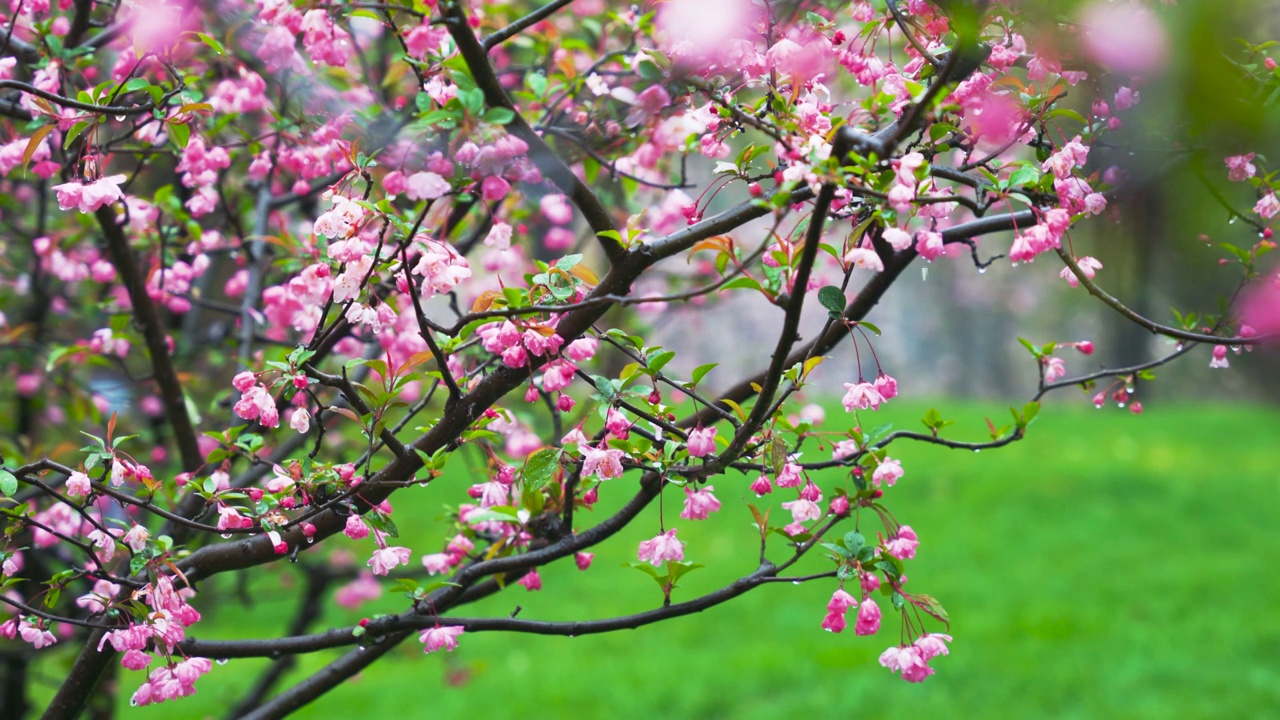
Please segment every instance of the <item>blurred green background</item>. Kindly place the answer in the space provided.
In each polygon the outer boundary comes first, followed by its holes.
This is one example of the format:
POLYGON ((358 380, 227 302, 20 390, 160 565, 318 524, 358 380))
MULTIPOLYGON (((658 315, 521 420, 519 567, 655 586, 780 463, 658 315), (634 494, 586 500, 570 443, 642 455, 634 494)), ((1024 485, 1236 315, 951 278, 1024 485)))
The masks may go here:
MULTIPOLYGON (((480 718, 575 717, 771 718, 794 715, 1090 717, 1268 717, 1280 710, 1280 619, 1273 609, 1280 592, 1277 492, 1280 488, 1274 433, 1280 412, 1259 406, 1149 406, 1142 416, 1073 399, 1048 405, 1020 444, 979 454, 918 445, 895 445, 907 474, 886 496, 890 508, 922 538, 918 558, 908 562, 909 590, 938 596, 952 618, 953 653, 932 662, 939 672, 921 685, 909 685, 875 663, 880 652, 898 640, 899 620, 889 611, 878 637, 826 633, 818 627, 834 582, 770 585, 707 612, 632 631, 574 639, 482 633, 464 635, 457 652, 424 656, 414 640, 298 714, 298 718, 419 716, 480 718)), ((586 574, 565 560, 543 571, 544 591, 530 592, 517 586, 466 611, 471 616, 506 616, 518 605, 527 619, 597 619, 657 607, 662 595, 650 578, 623 566, 658 526, 655 507, 600 553, 586 574)), ((678 521, 688 559, 708 565, 687 577, 675 600, 688 599, 752 570, 757 538, 748 509, 747 479, 728 477, 715 485, 724 508, 705 522, 678 521)), ((296 600, 263 574, 248 583, 249 606, 222 594, 198 627, 201 637, 275 636, 296 600)), ((235 659, 200 680, 196 696, 129 713, 136 718, 223 717, 266 662, 235 659)), ((1000 405, 950 402, 937 407, 958 422, 953 437, 984 438, 984 415, 999 423, 1009 412, 1000 405)), ((450 487, 396 496, 400 505, 434 518, 450 487)), ((597 510, 578 521, 581 530, 632 493, 627 480, 605 484, 597 510)), ((893 401, 878 414, 901 429, 915 426, 927 405, 893 401)), ((367 613, 402 609, 404 599, 391 593, 359 612, 332 613, 324 622, 348 625, 367 613)), ((427 551, 439 544, 439 527, 405 528, 406 544, 427 551)), ((121 673, 123 703, 142 678, 138 673, 121 673)), ((317 668, 335 654, 305 657, 295 675, 317 668)), ((680 493, 666 496, 668 519, 679 514, 680 493)), ((830 569, 816 554, 799 572, 830 569)), ((461 466, 446 483, 469 483, 461 466)), ((779 542, 770 556, 784 556, 779 542)))

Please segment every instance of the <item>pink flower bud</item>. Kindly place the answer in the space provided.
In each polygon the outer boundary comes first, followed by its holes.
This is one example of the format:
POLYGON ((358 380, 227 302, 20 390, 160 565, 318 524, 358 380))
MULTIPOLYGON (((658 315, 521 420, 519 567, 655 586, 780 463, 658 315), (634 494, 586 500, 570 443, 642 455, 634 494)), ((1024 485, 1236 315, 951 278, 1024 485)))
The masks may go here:
POLYGON ((832 515, 839 516, 843 516, 849 513, 850 506, 848 496, 842 494, 834 497, 830 502, 829 507, 829 511, 832 515))

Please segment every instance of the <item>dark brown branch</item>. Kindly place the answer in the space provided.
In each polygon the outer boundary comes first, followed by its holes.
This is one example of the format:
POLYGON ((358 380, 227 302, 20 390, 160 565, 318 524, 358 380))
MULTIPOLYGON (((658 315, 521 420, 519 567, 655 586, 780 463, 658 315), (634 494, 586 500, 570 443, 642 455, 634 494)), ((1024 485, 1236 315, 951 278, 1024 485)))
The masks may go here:
POLYGON ((196 430, 187 411, 185 395, 171 359, 164 326, 156 307, 146 290, 146 279, 140 272, 122 227, 117 223, 114 206, 106 206, 98 209, 95 214, 105 238, 108 254, 129 294, 134 317, 140 325, 149 354, 154 375, 166 412, 166 416, 174 431, 183 470, 189 472, 195 471, 203 462, 198 446, 196 430))
POLYGON ((574 0, 554 0, 532 12, 518 19, 507 26, 485 37, 481 44, 486 53, 529 27, 538 23, 570 4, 574 0))

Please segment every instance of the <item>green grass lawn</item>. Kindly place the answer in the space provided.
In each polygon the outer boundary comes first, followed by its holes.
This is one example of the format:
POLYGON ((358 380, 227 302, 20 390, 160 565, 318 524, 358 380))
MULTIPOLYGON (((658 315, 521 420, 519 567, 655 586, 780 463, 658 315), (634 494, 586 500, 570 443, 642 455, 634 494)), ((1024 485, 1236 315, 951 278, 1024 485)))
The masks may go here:
MULTIPOLYGON (((919 445, 893 447, 907 474, 885 498, 900 520, 915 527, 922 541, 917 559, 908 562, 909 590, 938 596, 952 617, 953 653, 933 661, 938 673, 921 685, 909 685, 875 663, 880 652, 898 640, 899 622, 886 601, 885 627, 873 639, 819 629, 833 582, 771 585, 701 614, 631 631, 577 638, 468 633, 454 654, 425 656, 415 640, 300 713, 298 717, 390 717, 405 714, 446 718, 577 717, 775 718, 780 717, 1265 717, 1280 712, 1280 573, 1272 572, 1280 552, 1280 467, 1275 456, 1278 411, 1259 408, 1153 405, 1140 418, 1114 408, 1101 411, 1058 403, 1046 408, 1023 443, 978 454, 919 445), (470 677, 456 688, 445 681, 446 672, 470 677)), ((564 561, 543 571, 544 591, 531 593, 518 586, 465 611, 467 615, 507 615, 519 604, 524 619, 590 619, 641 611, 661 603, 653 581, 622 564, 634 559, 636 544, 657 530, 656 507, 640 521, 602 549, 586 574, 564 561)), ((687 559, 709 566, 687 577, 675 600, 691 598, 752 570, 757 538, 745 503, 752 498, 745 479, 726 478, 714 483, 724 508, 706 522, 678 521, 687 559)), ((247 608, 223 599, 198 627, 201 636, 276 635, 294 600, 264 576, 253 583, 256 605, 247 608)), ((195 697, 123 714, 139 718, 222 716, 264 662, 236 660, 201 679, 195 697)), ((983 439, 986 413, 999 423, 1008 411, 997 406, 950 403, 939 408, 961 422, 949 429, 954 438, 983 439)), ((398 515, 418 507, 428 519, 458 493, 436 488, 397 495, 398 515)), ((631 494, 627 480, 606 484, 598 510, 579 521, 583 528, 631 494)), ((925 406, 894 402, 879 413, 900 427, 914 427, 925 406)), ((428 521, 405 530, 418 552, 438 550, 438 530, 428 521)), ((404 600, 392 592, 367 612, 399 610, 404 600)), ((303 658, 300 672, 319 667, 334 654, 303 658)), ((142 676, 123 672, 124 703, 142 676)), ((668 520, 680 512, 679 492, 665 499, 668 520)), ((326 621, 348 624, 359 616, 334 612, 326 621)), ((800 572, 830 568, 816 556, 800 572)))

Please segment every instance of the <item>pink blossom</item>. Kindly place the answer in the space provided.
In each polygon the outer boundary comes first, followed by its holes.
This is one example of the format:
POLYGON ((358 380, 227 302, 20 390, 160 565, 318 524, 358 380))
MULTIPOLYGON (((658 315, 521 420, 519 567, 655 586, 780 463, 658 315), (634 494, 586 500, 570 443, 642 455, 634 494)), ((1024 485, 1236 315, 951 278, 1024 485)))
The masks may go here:
POLYGON ((953 640, 951 635, 939 633, 925 633, 918 638, 913 644, 917 649, 920 654, 921 659, 926 662, 939 655, 949 655, 949 649, 947 645, 953 640))
POLYGON ((844 256, 844 262, 852 267, 870 269, 876 272, 882 272, 884 269, 883 263, 876 251, 870 248, 859 248, 850 249, 844 256))
POLYGON ((123 655, 121 659, 121 665, 127 669, 135 671, 143 669, 151 663, 152 657, 138 649, 129 649, 123 655))
POLYGON ((309 430, 311 417, 308 411, 304 408, 298 408, 292 412, 290 419, 290 427, 299 433, 304 434, 309 430))
MULTIPOLYGON (((1103 266, 1097 259, 1090 256, 1085 256, 1076 260, 1077 265, 1087 279, 1093 279, 1097 270, 1102 268, 1103 266)), ((1075 288, 1079 286, 1079 280, 1073 271, 1069 268, 1064 268, 1059 272, 1059 276, 1066 280, 1070 287, 1075 288)))
POLYGON ((629 437, 629 433, 632 423, 623 413, 613 408, 608 408, 606 415, 606 420, 605 427, 614 437, 624 440, 629 437))
POLYGON ((1227 354, 1228 348, 1224 345, 1219 344, 1214 347, 1212 353, 1212 358, 1209 366, 1216 369, 1229 367, 1229 362, 1227 359, 1227 354))
POLYGON ((217 508, 219 515, 217 526, 219 530, 250 528, 253 526, 253 520, 241 515, 238 508, 219 503, 217 508))
POLYGON ((1231 156, 1227 157, 1224 161, 1228 168, 1228 177, 1230 181, 1237 182, 1242 182, 1255 175, 1257 171, 1256 166, 1252 163, 1255 153, 1250 153, 1243 155, 1231 156))
POLYGON ((833 594, 826 607, 829 612, 844 614, 850 607, 858 605, 857 599, 851 595, 842 588, 838 588, 833 594))
POLYGON ((828 508, 829 513, 836 516, 844 516, 848 514, 850 510, 850 504, 848 496, 843 494, 837 494, 830 502, 828 508))
POLYGON ((846 393, 842 399, 842 403, 847 411, 851 411, 855 409, 877 409, 885 400, 873 383, 862 382, 857 384, 845 383, 846 393))
POLYGON ((1130 75, 1147 75, 1160 69, 1164 64, 1169 53, 1168 39, 1163 25, 1155 14, 1144 5, 1127 3, 1113 3, 1096 0, 1083 10, 1081 20, 1085 49, 1096 62, 1119 73, 1130 75))
POLYGON ((411 555, 411 550, 406 547, 398 547, 392 546, 375 550, 367 564, 375 575, 386 575, 392 569, 403 564, 407 564, 411 555))
POLYGON ((797 523, 801 523, 817 519, 822 516, 822 509, 817 503, 802 498, 794 501, 785 502, 780 506, 792 512, 793 522, 797 523))
POLYGON ((121 539, 121 542, 132 549, 135 553, 140 552, 144 549, 150 536, 146 528, 139 524, 134 524, 130 529, 121 539))
POLYGON ((639 543, 638 552, 638 558, 656 567, 667 561, 682 561, 684 556, 684 545, 676 538, 677 528, 672 529, 653 538, 639 543))
POLYGON ((885 548, 888 554, 903 560, 914 558, 919 544, 918 537, 911 527, 907 525, 901 525, 895 537, 886 543, 885 548))
POLYGON ((920 256, 929 261, 933 261, 942 254, 945 248, 943 238, 940 233, 931 231, 921 231, 917 233, 916 250, 920 256))
POLYGON ((716 448, 715 438, 718 432, 715 427, 701 427, 689 432, 688 447, 689 454, 693 457, 703 457, 714 452, 716 448))
POLYGON ((1240 317, 1242 324, 1240 335, 1244 336, 1269 335, 1280 332, 1280 272, 1273 272, 1248 286, 1242 295, 1240 317))
POLYGON ((797 464, 789 462, 784 465, 782 472, 778 474, 776 481, 777 487, 782 488, 800 487, 802 483, 801 467, 797 464))
POLYGON ((872 598, 868 597, 860 603, 856 624, 855 633, 860 636, 873 635, 877 633, 880 627, 882 614, 879 607, 872 598))
POLYGON ((64 210, 75 209, 85 213, 92 212, 104 206, 124 199, 124 194, 118 184, 128 179, 125 174, 103 177, 87 185, 77 182, 71 182, 53 186, 60 208, 64 210))
POLYGON ((1052 383, 1060 379, 1066 375, 1065 365, 1061 358, 1053 357, 1043 359, 1044 371, 1044 379, 1045 383, 1052 383))
POLYGON ((542 589, 542 584, 540 576, 536 569, 532 569, 521 578, 516 583, 523 586, 529 591, 536 591, 542 589))
POLYGON ((837 460, 846 458, 858 452, 860 448, 856 440, 850 439, 845 439, 834 443, 832 449, 832 459, 837 460))
POLYGON ((381 584, 376 580, 374 575, 367 571, 361 571, 354 580, 339 588, 335 593, 334 599, 339 606, 349 609, 356 609, 365 602, 376 599, 382 595, 381 584))
POLYGON ((679 517, 684 519, 697 520, 706 519, 711 513, 720 509, 721 503, 713 494, 714 486, 709 485, 694 491, 690 486, 686 485, 684 489, 686 495, 683 509, 679 517))
POLYGON ((772 492, 772 485, 768 476, 763 474, 750 484, 750 490, 758 496, 756 497, 761 497, 772 492))
POLYGON ((585 552, 580 552, 575 554, 574 560, 577 567, 580 571, 586 571, 591 565, 594 555, 593 553, 585 552))
POLYGON ((624 471, 620 461, 625 454, 622 450, 603 446, 598 448, 587 445, 580 445, 580 449, 583 459, 583 467, 582 474, 586 476, 595 475, 603 480, 620 477, 624 471))
POLYGON ((896 251, 904 250, 912 245, 913 241, 912 235, 904 230, 894 227, 889 227, 884 230, 882 238, 896 251))
POLYGON ((86 474, 78 471, 73 471, 66 483, 67 494, 72 497, 89 495, 92 490, 91 486, 90 479, 86 474))
POLYGON ((1266 219, 1270 219, 1280 212, 1280 200, 1278 200, 1274 192, 1269 192, 1258 200, 1253 209, 1255 213, 1266 219))
POLYGON ((865 572, 860 575, 860 584, 864 594, 869 594, 874 592, 880 588, 881 582, 878 576, 869 572, 865 572))
POLYGON ((438 626, 421 631, 419 639, 424 645, 424 652, 429 653, 443 649, 450 652, 458 646, 458 638, 465 630, 460 626, 438 626))
POLYGON ((596 351, 598 342, 595 338, 581 338, 569 344, 565 349, 564 354, 572 360, 579 362, 585 361, 591 359, 594 355, 596 351))
MULTIPOLYGON (((120 586, 106 580, 98 579, 94 584, 92 591, 76 598, 76 605, 92 613, 99 613, 104 611, 115 596, 120 590, 120 586)), ((13 574, 6 569, 5 574, 9 575, 13 574)))
POLYGON ((828 611, 820 625, 821 628, 830 632, 839 633, 843 631, 847 625, 844 611, 840 612, 828 611))
POLYGON ((429 575, 441 574, 446 572, 455 565, 454 556, 448 553, 443 552, 424 555, 421 560, 429 575))
POLYGON ((895 378, 882 372, 877 377, 874 383, 876 390, 885 401, 892 399, 898 395, 898 384, 895 378))
POLYGON ((406 197, 413 201, 433 200, 442 196, 451 190, 449 183, 441 176, 433 172, 418 172, 406 178, 406 197))
POLYGON ((879 486, 882 482, 892 487, 898 479, 902 477, 904 473, 899 460, 886 457, 877 467, 872 476, 873 483, 879 486))
MULTIPOLYGON (((1140 96, 1139 92, 1130 87, 1123 86, 1118 88, 1114 97, 1116 109, 1121 111, 1129 109, 1140 102, 1140 96)), ((1117 121, 1117 118, 1112 118, 1110 122, 1117 121)))
POLYGON ((37 650, 57 643, 57 638, 40 624, 34 618, 24 617, 19 625, 18 633, 24 641, 30 644, 37 650))
POLYGON ((353 540, 363 539, 369 535, 369 529, 365 522, 357 515, 353 514, 348 516, 345 524, 344 533, 353 540))

